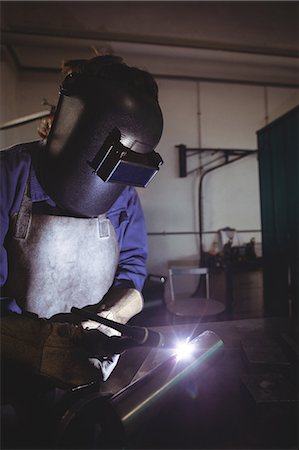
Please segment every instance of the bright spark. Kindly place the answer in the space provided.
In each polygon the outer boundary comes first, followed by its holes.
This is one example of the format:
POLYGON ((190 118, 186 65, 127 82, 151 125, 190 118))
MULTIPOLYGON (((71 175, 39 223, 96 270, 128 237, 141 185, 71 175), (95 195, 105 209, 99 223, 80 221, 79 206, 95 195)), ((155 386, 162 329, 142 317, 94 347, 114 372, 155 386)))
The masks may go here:
POLYGON ((177 343, 175 351, 176 357, 178 361, 182 360, 186 360, 190 359, 193 355, 195 348, 193 343, 188 341, 188 339, 185 341, 181 341, 177 343))

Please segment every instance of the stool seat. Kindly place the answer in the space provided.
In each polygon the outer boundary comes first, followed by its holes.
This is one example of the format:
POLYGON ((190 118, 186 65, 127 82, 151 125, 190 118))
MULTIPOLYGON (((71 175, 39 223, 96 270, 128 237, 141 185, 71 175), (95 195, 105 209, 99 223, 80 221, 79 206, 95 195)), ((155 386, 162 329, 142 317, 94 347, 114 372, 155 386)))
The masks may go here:
POLYGON ((225 305, 221 302, 210 298, 209 271, 208 267, 182 267, 174 266, 169 268, 169 275, 170 297, 165 299, 166 306, 169 312, 174 315, 172 316, 204 318, 218 315, 225 311, 225 305), (175 280, 181 276, 188 276, 188 282, 182 283, 175 283, 175 280), (192 289, 192 281, 189 277, 194 278, 197 283, 198 288, 194 291, 194 285, 192 289), (201 281, 205 291, 202 295, 199 288, 201 281))

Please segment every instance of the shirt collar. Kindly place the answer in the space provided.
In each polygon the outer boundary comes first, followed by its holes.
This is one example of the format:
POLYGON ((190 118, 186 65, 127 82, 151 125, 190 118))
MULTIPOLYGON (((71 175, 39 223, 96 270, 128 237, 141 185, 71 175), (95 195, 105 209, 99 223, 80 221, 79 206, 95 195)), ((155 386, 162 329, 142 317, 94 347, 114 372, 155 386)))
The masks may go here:
POLYGON ((56 204, 49 196, 44 190, 40 184, 37 178, 36 173, 34 169, 34 165, 32 163, 30 173, 30 190, 31 200, 34 204, 34 202, 46 201, 52 206, 56 206, 56 204))

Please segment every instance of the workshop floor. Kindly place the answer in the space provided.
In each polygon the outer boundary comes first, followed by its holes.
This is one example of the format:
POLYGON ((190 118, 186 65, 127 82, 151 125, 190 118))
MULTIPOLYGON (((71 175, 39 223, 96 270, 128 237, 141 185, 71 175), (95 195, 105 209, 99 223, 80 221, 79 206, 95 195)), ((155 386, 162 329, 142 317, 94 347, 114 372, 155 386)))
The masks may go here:
MULTIPOLYGON (((153 327, 158 326, 189 323, 192 322, 204 322, 261 318, 263 317, 263 293, 262 270, 234 274, 232 293, 232 310, 230 314, 226 312, 215 316, 191 318, 177 317, 167 310, 166 303, 163 298, 163 290, 157 285, 156 289, 153 285, 148 285, 144 292, 145 303, 143 311, 132 319, 131 318, 130 324, 153 327)), ((226 303, 226 289, 225 278, 222 272, 218 274, 212 274, 211 281, 211 297, 225 305, 226 303)))
POLYGON ((146 326, 151 327, 178 324, 176 325, 195 322, 203 323, 208 322, 245 319, 262 318, 263 316, 260 304, 257 304, 255 308, 250 307, 250 310, 245 310, 243 301, 240 298, 238 306, 233 311, 231 315, 224 312, 218 315, 207 317, 181 317, 175 316, 168 311, 164 302, 153 302, 145 303, 143 311, 131 319, 129 323, 132 325, 146 326))
POLYGON ((221 320, 225 320, 225 314, 220 314, 222 315, 206 318, 199 318, 181 317, 175 316, 168 311, 164 303, 161 302, 151 304, 145 304, 143 311, 130 320, 129 325, 135 325, 153 327, 157 326, 178 325, 187 323, 198 322, 202 323, 221 320))

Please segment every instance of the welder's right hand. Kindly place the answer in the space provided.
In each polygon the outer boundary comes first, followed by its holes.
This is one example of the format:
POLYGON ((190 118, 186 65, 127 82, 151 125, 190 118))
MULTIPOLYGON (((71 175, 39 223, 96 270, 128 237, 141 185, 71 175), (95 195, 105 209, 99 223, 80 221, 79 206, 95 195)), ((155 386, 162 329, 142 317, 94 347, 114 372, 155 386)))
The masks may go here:
POLYGON ((85 340, 85 332, 81 326, 67 323, 53 323, 48 320, 39 318, 34 314, 27 313, 20 315, 11 313, 1 319, 1 353, 2 363, 14 368, 14 370, 20 371, 20 374, 24 371, 37 375, 43 376, 49 379, 58 387, 65 389, 93 383, 97 383, 102 379, 101 374, 97 368, 89 361, 88 353, 84 344, 85 340))

